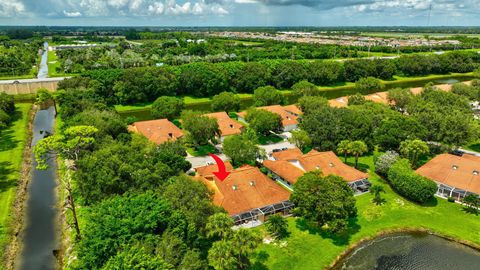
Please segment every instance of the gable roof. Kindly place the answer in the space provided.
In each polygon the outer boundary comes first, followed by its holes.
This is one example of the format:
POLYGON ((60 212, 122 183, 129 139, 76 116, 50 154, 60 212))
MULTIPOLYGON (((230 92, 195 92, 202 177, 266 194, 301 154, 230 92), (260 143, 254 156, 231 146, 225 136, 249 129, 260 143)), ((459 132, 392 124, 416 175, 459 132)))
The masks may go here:
POLYGON ((128 126, 128 130, 134 132, 141 133, 151 141, 157 144, 161 144, 167 141, 174 141, 184 135, 180 129, 167 119, 160 119, 156 120, 144 121, 134 122, 132 125, 128 126))
MULTIPOLYGON (((276 114, 280 116, 282 120, 282 126, 284 127, 298 124, 298 116, 302 113, 300 109, 295 105, 291 105, 283 107, 284 106, 278 105, 271 105, 273 106, 268 106, 258 107, 255 109, 261 110, 265 110, 276 114)), ((241 117, 245 118, 247 113, 248 112, 244 111, 237 114, 241 117)))
POLYGON ((215 177, 205 177, 201 175, 197 178, 204 182, 215 192, 214 199, 215 204, 224 208, 231 215, 239 214, 247 211, 253 209, 266 206, 288 200, 290 193, 272 180, 263 174, 258 168, 249 165, 233 170, 225 180, 221 181, 215 177))
POLYGON ((345 164, 332 151, 320 152, 313 150, 306 154, 304 154, 297 148, 296 148, 278 152, 271 154, 277 161, 264 161, 264 165, 269 169, 278 175, 291 183, 295 183, 298 177, 300 176, 296 170, 300 168, 288 161, 298 161, 304 172, 308 172, 317 170, 321 170, 323 175, 327 176, 333 174, 341 177, 350 182, 368 178, 367 174, 345 164), (290 179, 284 178, 284 176, 289 178, 290 179))
POLYGON ((339 97, 339 98, 328 100, 330 106, 333 107, 339 108, 343 107, 347 107, 348 105, 348 97, 339 97))
POLYGON ((306 172, 304 171, 298 167, 287 161, 282 160, 276 161, 268 160, 264 160, 263 163, 264 166, 285 180, 291 183, 295 183, 299 177, 300 177, 306 172))
POLYGON ((299 158, 299 157, 303 155, 302 151, 299 148, 295 147, 296 148, 293 148, 277 152, 273 152, 271 156, 277 160, 282 160, 286 161, 291 160, 295 160, 299 158))
MULTIPOLYGON (((212 177, 214 176, 213 172, 217 172, 218 170, 218 165, 216 164, 211 164, 213 165, 208 165, 200 167, 195 168, 195 171, 200 175, 203 177, 212 177)), ((225 161, 227 162, 224 162, 226 169, 226 171, 230 172, 233 171, 233 167, 229 161, 225 161)))
POLYGON ((448 154, 442 154, 437 156, 416 170, 417 173, 423 176, 431 179, 439 183, 442 183, 449 186, 469 191, 473 193, 480 194, 480 157, 466 154, 459 156, 448 154), (476 170, 477 175, 473 174, 476 170))
POLYGON ((319 169, 323 172, 321 173, 326 176, 331 174, 339 176, 345 179, 346 181, 351 182, 363 179, 368 178, 367 174, 345 164, 337 157, 335 153, 331 151, 324 152, 320 152, 313 150, 308 153, 302 156, 299 160, 300 164, 304 167, 306 171, 313 171, 319 169))
POLYGON ((225 136, 239 134, 242 132, 243 125, 242 125, 236 121, 230 118, 226 112, 215 112, 217 113, 213 113, 205 114, 205 116, 216 119, 220 130, 221 136, 225 136))

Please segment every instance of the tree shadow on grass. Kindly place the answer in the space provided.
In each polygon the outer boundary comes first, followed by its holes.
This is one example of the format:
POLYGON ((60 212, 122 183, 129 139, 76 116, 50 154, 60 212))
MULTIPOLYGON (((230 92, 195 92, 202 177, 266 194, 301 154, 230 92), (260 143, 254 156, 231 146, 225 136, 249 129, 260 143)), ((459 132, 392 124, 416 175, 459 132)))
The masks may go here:
MULTIPOLYGON (((359 170, 363 172, 367 172, 370 168, 370 166, 366 164, 362 163, 359 161, 357 168, 357 170, 359 170)), ((346 164, 354 168, 355 167, 355 163, 353 162, 347 162, 346 164)))
POLYGON ((437 197, 432 197, 431 199, 426 202, 422 204, 417 203, 418 205, 426 207, 436 207, 438 205, 438 201, 437 197))
POLYGON ((4 191, 9 189, 14 186, 15 186, 15 181, 14 179, 10 179, 9 176, 13 171, 11 168, 12 165, 11 162, 5 162, 7 161, 3 162, 0 162, 0 192, 4 192, 4 191))
POLYGON ((16 110, 12 116, 11 122, 7 128, 8 129, 0 130, 0 152, 5 151, 7 151, 13 149, 18 145, 19 141, 15 137, 14 133, 16 133, 11 128, 12 123, 17 120, 22 118, 23 113, 20 111, 16 110))
POLYGON ((311 234, 318 234, 323 238, 327 238, 332 239, 333 243, 338 246, 344 246, 350 244, 351 236, 360 231, 361 227, 357 222, 358 221, 357 217, 349 219, 348 225, 347 229, 343 232, 339 233, 333 233, 323 228, 318 227, 314 222, 311 222, 301 218, 296 219, 296 225, 299 230, 303 231, 307 231, 311 234))
POLYGON ((253 258, 254 262, 249 269, 254 270, 267 270, 268 268, 265 264, 269 257, 269 254, 265 251, 259 251, 252 255, 252 260, 253 258))

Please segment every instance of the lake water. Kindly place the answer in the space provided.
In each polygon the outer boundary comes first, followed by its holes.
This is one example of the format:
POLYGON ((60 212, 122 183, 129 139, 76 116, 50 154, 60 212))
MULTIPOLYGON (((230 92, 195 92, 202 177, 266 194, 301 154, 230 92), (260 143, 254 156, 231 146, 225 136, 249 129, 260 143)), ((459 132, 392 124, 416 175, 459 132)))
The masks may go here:
MULTIPOLYGON (((23 249, 18 262, 18 269, 25 270, 46 270, 55 269, 55 258, 52 252, 58 248, 56 236, 55 219, 57 211, 55 190, 56 184, 55 163, 52 158, 49 162, 50 168, 46 170, 37 170, 35 160, 32 165, 32 177, 28 187, 25 220, 26 226, 22 234, 23 249)), ((42 110, 38 111, 35 117, 33 125, 33 130, 32 147, 45 136, 45 130, 53 134, 55 114, 55 110, 53 106, 46 110, 42 110)))
MULTIPOLYGON (((463 81, 471 80, 474 77, 468 76, 453 76, 450 78, 441 79, 437 80, 427 79, 410 82, 396 82, 391 84, 387 84, 384 91, 398 87, 402 88, 423 87, 426 83, 432 82, 435 84, 451 84, 463 81)), ((321 95, 328 99, 334 99, 339 97, 351 95, 357 92, 353 87, 348 87, 346 88, 341 88, 333 90, 321 91, 321 95)), ((153 118, 150 112, 150 108, 145 109, 118 113, 125 118, 130 117, 134 117, 136 121, 151 120, 153 118)), ((208 112, 211 112, 211 102, 209 101, 199 103, 185 105, 185 109, 208 112)), ((241 100, 241 110, 251 107, 254 103, 252 98, 245 98, 241 100)), ((287 95, 286 98, 287 104, 293 104, 298 101, 298 97, 291 95, 287 95)), ((365 95, 374 93, 378 91, 372 90, 374 91, 365 91, 361 93, 365 95)))
POLYGON ((480 252, 467 246, 436 236, 425 233, 396 233, 374 239, 361 245, 349 254, 332 269, 338 270, 365 270, 369 269, 382 270, 402 269, 403 270, 453 270, 457 269, 468 270, 476 270, 480 269, 480 252))

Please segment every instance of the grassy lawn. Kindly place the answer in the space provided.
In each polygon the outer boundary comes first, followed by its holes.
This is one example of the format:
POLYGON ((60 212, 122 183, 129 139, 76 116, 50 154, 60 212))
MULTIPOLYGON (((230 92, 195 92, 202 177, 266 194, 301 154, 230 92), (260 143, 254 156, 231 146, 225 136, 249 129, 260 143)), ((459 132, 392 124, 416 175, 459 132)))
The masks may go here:
POLYGON ((280 137, 272 134, 267 136, 263 135, 259 136, 259 144, 264 145, 275 143, 277 143, 283 141, 283 138, 280 137))
POLYGON ((209 145, 200 146, 196 148, 187 148, 187 151, 190 155, 195 156, 205 156, 209 154, 210 153, 215 153, 217 152, 216 148, 212 145, 208 144, 209 145))
POLYGON ((15 194, 15 189, 20 176, 20 172, 24 147, 27 134, 28 115, 32 104, 27 104, 16 104, 16 110, 13 123, 6 129, 0 132, 0 250, 3 250, 3 247, 7 238, 8 222, 10 214, 10 208, 14 200, 15 194))
MULTIPOLYGON (((340 236, 330 235, 299 218, 288 218, 290 235, 286 239, 286 245, 270 244, 262 244, 255 257, 256 263, 254 269, 323 269, 327 267, 347 248, 363 238, 372 237, 385 230, 408 228, 422 228, 455 238, 464 240, 480 246, 480 217, 464 212, 461 205, 448 202, 444 199, 436 198, 424 207, 406 200, 398 195, 381 179, 373 172, 373 156, 360 158, 361 167, 370 168, 370 179, 373 184, 382 184, 388 193, 382 195, 386 200, 385 204, 376 207, 371 201, 373 196, 369 193, 357 197, 358 218, 352 220, 347 234, 340 236)), ((353 163, 353 158, 348 161, 353 163)), ((258 229, 264 230, 263 226, 258 229)))
POLYGON ((472 143, 464 147, 465 149, 473 151, 480 152, 480 141, 476 141, 478 142, 472 143))
POLYGON ((61 66, 60 60, 59 62, 56 54, 55 51, 48 51, 47 63, 48 65, 48 76, 51 77, 60 76, 64 76, 64 74, 58 74, 56 70, 57 70, 56 68, 61 66))

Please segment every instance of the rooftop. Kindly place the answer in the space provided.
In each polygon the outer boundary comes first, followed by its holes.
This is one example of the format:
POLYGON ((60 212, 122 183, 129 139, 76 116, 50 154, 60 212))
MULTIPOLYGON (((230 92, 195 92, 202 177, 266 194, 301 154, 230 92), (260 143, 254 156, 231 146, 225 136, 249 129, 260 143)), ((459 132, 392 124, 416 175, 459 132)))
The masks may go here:
POLYGON ((453 187, 465 190, 473 193, 480 194, 480 157, 466 154, 459 156, 448 154, 442 154, 437 156, 415 171, 419 174, 440 183, 453 187))
MULTIPOLYGON (((256 109, 269 111, 276 114, 281 116, 282 120, 282 124, 284 127, 298 124, 298 115, 302 114, 301 110, 295 105, 282 106, 280 105, 274 105, 270 106, 258 107, 256 109)), ((238 114, 239 116, 243 118, 246 116, 247 112, 243 111, 238 114)))
POLYGON ((217 113, 213 113, 205 114, 205 116, 216 119, 222 136, 225 136, 239 134, 242 132, 243 126, 244 125, 242 125, 236 121, 230 118, 226 112, 215 112, 217 113))
POLYGON ((290 193, 272 180, 263 174, 258 168, 247 165, 231 171, 230 175, 222 182, 214 176, 203 176, 197 168, 197 178, 201 180, 215 192, 214 197, 214 204, 221 206, 231 215, 239 214, 255 208, 258 208, 285 201, 289 199, 290 193))
POLYGON ((174 141, 184 135, 180 129, 167 119, 158 119, 160 120, 155 120, 135 122, 131 125, 128 126, 128 130, 134 132, 141 133, 151 141, 157 144, 161 144, 167 141, 174 141))
POLYGON ((343 163, 332 151, 324 152, 320 152, 313 150, 306 154, 301 154, 303 153, 297 148, 274 153, 271 155, 277 160, 275 161, 265 160, 263 165, 284 179, 294 184, 298 178, 305 172, 317 170, 321 170, 324 175, 331 175, 331 174, 339 176, 350 182, 368 178, 367 174, 362 172, 343 163), (299 171, 303 171, 300 175, 299 171))

